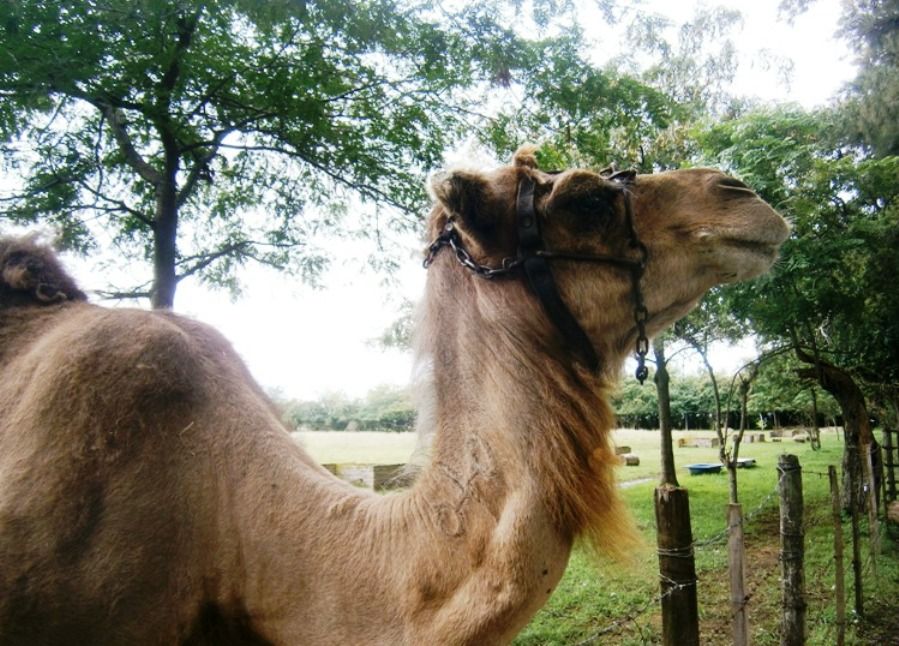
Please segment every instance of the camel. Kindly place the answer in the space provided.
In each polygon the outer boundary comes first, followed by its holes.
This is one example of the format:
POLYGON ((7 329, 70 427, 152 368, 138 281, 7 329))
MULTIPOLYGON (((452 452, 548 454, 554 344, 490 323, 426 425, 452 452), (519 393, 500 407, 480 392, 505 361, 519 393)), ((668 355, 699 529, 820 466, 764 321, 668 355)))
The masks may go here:
POLYGON ((489 171, 459 169, 433 176, 427 278, 416 345, 416 371, 423 376, 417 425, 430 436, 430 458, 410 489, 385 496, 357 489, 333 477, 292 440, 277 412, 222 335, 201 323, 165 310, 109 309, 89 304, 49 249, 28 238, 0 240, 0 644, 262 644, 483 645, 508 643, 547 600, 560 579, 576 539, 607 553, 627 551, 633 527, 616 491, 610 431, 615 421, 606 396, 632 349, 686 313, 714 284, 751 278, 769 269, 789 229, 782 218, 743 184, 715 170, 695 169, 643 175, 574 169, 550 174, 537 168, 534 148, 522 148, 510 164, 489 171))

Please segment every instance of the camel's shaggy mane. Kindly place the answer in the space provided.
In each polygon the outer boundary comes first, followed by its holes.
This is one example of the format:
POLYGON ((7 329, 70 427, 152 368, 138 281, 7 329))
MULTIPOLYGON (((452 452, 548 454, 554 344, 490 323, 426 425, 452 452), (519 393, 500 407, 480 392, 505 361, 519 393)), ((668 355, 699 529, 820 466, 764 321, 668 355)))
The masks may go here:
POLYGON ((21 237, 0 237, 0 308, 30 304, 51 304, 66 301, 86 301, 86 296, 76 285, 73 279, 66 273, 51 247, 41 243, 36 235, 21 237))

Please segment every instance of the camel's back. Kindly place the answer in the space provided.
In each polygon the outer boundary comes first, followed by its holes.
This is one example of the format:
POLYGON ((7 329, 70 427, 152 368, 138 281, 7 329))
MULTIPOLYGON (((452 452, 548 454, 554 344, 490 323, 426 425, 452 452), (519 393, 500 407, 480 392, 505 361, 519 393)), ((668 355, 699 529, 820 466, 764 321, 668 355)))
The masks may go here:
MULTIPOLYGON (((184 559, 184 519, 194 514, 184 495, 183 457, 172 441, 177 425, 188 426, 189 410, 204 394, 190 379, 197 366, 188 349, 190 340, 175 326, 161 323, 150 313, 105 310, 84 304, 67 304, 35 309, 29 322, 27 308, 0 311, 0 325, 4 342, 0 388, 0 564, 0 643, 84 643, 123 642, 124 636, 94 634, 84 618, 116 615, 119 609, 139 608, 139 595, 161 602, 171 588, 167 561, 184 559)), ((197 476, 205 471, 198 462, 197 476)))
POLYGON ((238 550, 224 539, 232 520, 221 513, 224 481, 258 433, 283 433, 271 408, 225 339, 206 326, 169 313, 100 308, 79 302, 0 308, 0 564, 0 643, 144 643, 150 634, 161 643, 172 643, 190 635, 208 603, 223 592, 215 573, 227 568, 238 550))

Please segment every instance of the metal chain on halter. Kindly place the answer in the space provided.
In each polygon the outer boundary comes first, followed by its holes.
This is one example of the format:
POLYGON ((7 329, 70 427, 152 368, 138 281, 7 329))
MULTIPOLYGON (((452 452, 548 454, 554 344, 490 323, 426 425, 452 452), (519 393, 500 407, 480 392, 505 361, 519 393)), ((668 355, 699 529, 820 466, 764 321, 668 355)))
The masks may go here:
POLYGON ((646 357, 648 353, 649 345, 649 341, 646 333, 645 324, 648 317, 648 311, 644 304, 635 308, 635 319, 638 335, 636 343, 636 355, 638 365, 634 375, 642 386, 649 373, 646 363, 646 357))
POLYGON ((635 305, 634 310, 634 318, 637 330, 636 350, 637 368, 634 375, 642 386, 648 376, 649 372, 645 362, 649 349, 649 342, 646 331, 646 325, 649 315, 640 286, 642 275, 645 269, 648 253, 645 246, 638 239, 635 244, 640 251, 641 255, 640 263, 632 269, 633 273, 633 296, 635 305))
POLYGON ((437 253, 441 248, 447 246, 452 249, 457 260, 460 264, 478 275, 489 279, 501 275, 509 273, 521 265, 523 261, 512 257, 507 257, 502 260, 500 267, 492 267, 477 263, 461 244, 453 222, 450 218, 446 224, 441 234, 429 245, 422 267, 427 268, 432 264, 437 253))

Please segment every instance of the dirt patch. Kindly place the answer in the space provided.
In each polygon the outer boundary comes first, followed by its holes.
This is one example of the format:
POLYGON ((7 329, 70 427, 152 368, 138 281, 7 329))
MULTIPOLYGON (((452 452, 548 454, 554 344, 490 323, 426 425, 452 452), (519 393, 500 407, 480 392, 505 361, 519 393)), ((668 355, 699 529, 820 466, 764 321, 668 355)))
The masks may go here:
POLYGON ((623 489, 628 488, 656 480, 657 478, 647 477, 631 480, 619 481, 618 486, 623 489))

